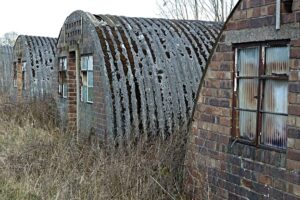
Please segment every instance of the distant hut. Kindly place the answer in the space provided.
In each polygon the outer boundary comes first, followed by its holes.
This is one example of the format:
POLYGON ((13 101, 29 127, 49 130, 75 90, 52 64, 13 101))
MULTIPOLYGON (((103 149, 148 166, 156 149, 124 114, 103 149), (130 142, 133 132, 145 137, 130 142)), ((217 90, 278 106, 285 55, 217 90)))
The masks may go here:
POLYGON ((17 38, 14 48, 13 53, 13 81, 14 93, 18 98, 18 100, 24 100, 26 101, 35 99, 40 100, 53 96, 56 92, 57 82, 57 73, 54 67, 55 58, 56 52, 56 44, 57 40, 54 38, 43 37, 29 36, 22 35, 17 38))
POLYGON ((185 130, 192 113, 198 88, 205 70, 205 66, 220 30, 222 24, 218 23, 199 21, 181 21, 161 19, 134 18, 105 15, 94 15, 81 11, 74 11, 66 20, 61 30, 58 41, 57 50, 59 78, 59 106, 67 127, 76 129, 82 133, 96 132, 101 134, 108 132, 108 136, 119 137, 129 137, 136 134, 144 134, 150 136, 161 134, 165 136, 180 130, 185 130))
POLYGON ((11 46, 5 45, 4 46, 0 46, 0 90, 2 94, 10 95, 12 91, 12 65, 13 49, 11 46))

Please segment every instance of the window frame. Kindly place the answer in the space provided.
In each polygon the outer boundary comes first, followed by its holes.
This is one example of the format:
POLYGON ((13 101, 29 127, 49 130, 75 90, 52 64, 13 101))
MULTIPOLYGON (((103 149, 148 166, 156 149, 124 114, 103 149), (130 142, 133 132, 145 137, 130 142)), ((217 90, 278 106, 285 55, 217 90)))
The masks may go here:
POLYGON ((26 90, 26 73, 27 69, 26 71, 27 63, 26 61, 23 61, 21 67, 21 71, 22 85, 22 90, 26 90))
POLYGON ((94 83, 94 63, 93 54, 82 54, 80 58, 80 75, 81 81, 80 94, 80 98, 81 102, 92 104, 94 103, 93 100, 93 96, 91 100, 89 100, 89 88, 92 88, 94 91, 94 84, 90 85, 89 84, 90 77, 93 81, 94 83), (86 77, 85 81, 86 81, 86 96, 84 99, 83 94, 83 85, 84 87, 83 79, 84 75, 86 77), (87 58, 87 64, 86 68, 83 68, 83 59, 86 58, 87 58), (92 74, 92 77, 89 76, 89 74, 92 74), (91 64, 90 62, 91 60, 91 64))
POLYGON ((68 98, 68 94, 67 79, 68 65, 68 61, 67 56, 63 56, 58 58, 59 72, 59 85, 58 92, 61 98, 66 99, 68 98), (62 78, 63 77, 65 78, 62 78))
MULTIPOLYGON (((272 41, 258 42, 238 44, 233 44, 234 56, 233 82, 233 94, 232 117, 232 127, 233 125, 232 137, 237 141, 249 145, 255 146, 259 148, 273 150, 281 152, 286 152, 287 146, 282 148, 278 146, 274 146, 263 144, 262 138, 263 114, 272 114, 278 116, 288 116, 288 110, 287 113, 271 112, 266 111, 263 105, 265 96, 263 95, 265 88, 266 84, 266 80, 280 80, 285 81, 289 84, 289 79, 290 69, 288 69, 288 73, 284 75, 265 75, 266 63, 266 49, 274 47, 285 47, 289 48, 289 54, 290 52, 290 40, 281 40, 279 41, 272 41), (238 124, 240 119, 237 117, 239 111, 251 111, 246 109, 239 109, 238 104, 239 95, 238 97, 239 80, 244 79, 258 79, 257 99, 256 118, 256 128, 255 137, 253 141, 246 139, 241 137, 238 124), (251 48, 255 48, 256 46, 259 50, 259 66, 258 77, 250 76, 238 76, 238 50, 242 49, 251 48)), ((290 55, 287 59, 290 60, 290 55)), ((287 90, 288 93, 288 87, 287 90)), ((288 105, 288 99, 287 102, 288 105)))
POLYGON ((16 88, 17 88, 17 70, 18 72, 17 67, 17 62, 14 62, 13 65, 13 87, 16 88))

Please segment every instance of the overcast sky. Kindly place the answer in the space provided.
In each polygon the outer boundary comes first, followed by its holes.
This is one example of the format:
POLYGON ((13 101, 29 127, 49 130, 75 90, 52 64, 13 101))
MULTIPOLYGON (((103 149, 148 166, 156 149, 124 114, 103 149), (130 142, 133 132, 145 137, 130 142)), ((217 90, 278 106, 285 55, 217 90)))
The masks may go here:
POLYGON ((158 13, 157 9, 156 0, 2 0, 0 7, 0 37, 5 33, 13 31, 17 32, 19 34, 43 36, 57 37, 66 17, 76 10, 80 10, 87 11, 93 14, 107 14, 128 16, 137 17, 158 17, 158 13))

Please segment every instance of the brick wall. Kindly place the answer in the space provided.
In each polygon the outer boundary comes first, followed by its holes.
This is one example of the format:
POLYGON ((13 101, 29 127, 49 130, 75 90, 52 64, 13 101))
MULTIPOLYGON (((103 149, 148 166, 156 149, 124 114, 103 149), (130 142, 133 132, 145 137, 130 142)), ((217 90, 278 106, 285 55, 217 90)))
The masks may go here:
POLYGON ((216 47, 204 79, 195 110, 191 132, 189 137, 186 161, 186 190, 192 199, 300 199, 300 194, 300 69, 300 0, 293 0, 293 13, 288 13, 282 4, 281 30, 275 31, 275 0, 242 0, 238 5, 228 21, 216 47), (232 110, 234 57, 234 49, 232 44, 239 43, 256 42, 283 39, 290 39, 291 50, 290 55, 288 124, 288 147, 286 152, 277 151, 264 149, 234 141, 232 136, 233 132, 232 110))
POLYGON ((67 76, 68 78, 67 82, 68 88, 68 127, 71 129, 76 130, 76 121, 77 117, 76 110, 77 109, 76 106, 77 99, 76 94, 77 96, 76 89, 76 55, 75 51, 71 52, 70 51, 68 58, 68 72, 67 76))

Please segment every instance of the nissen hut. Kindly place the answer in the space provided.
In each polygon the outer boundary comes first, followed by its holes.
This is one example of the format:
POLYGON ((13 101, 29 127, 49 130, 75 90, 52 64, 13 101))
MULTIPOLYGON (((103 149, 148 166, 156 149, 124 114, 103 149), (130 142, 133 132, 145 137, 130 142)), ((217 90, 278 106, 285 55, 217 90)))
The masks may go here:
POLYGON ((10 95, 12 90, 10 89, 12 89, 11 84, 12 86, 12 65, 13 49, 11 46, 5 45, 1 46, 0 44, 0 90, 2 94, 10 95))
POLYGON ((54 38, 43 37, 29 36, 22 35, 17 38, 14 48, 13 53, 13 63, 12 67, 13 71, 13 78, 12 76, 14 91, 14 95, 17 96, 18 100, 22 100, 26 101, 33 100, 43 100, 52 97, 57 94, 57 73, 54 67, 56 51, 56 44, 57 40, 54 38))
POLYGON ((57 46, 58 50, 59 91, 60 97, 59 104, 65 125, 82 133, 94 132, 111 136, 128 136, 135 134, 156 135, 160 134, 165 136, 180 130, 185 130, 192 113, 199 84, 202 78, 208 58, 221 28, 221 24, 217 23, 200 21, 180 21, 159 19, 134 18, 105 15, 95 15, 81 11, 74 11, 66 20, 61 30, 57 46))
POLYGON ((188 151, 186 160, 187 170, 187 187, 193 199, 238 199, 242 200, 251 199, 288 199, 293 200, 300 199, 300 42, 300 0, 285 0, 281 1, 269 0, 240 0, 228 19, 218 41, 209 63, 198 97, 193 118, 192 131, 189 138, 188 151))

